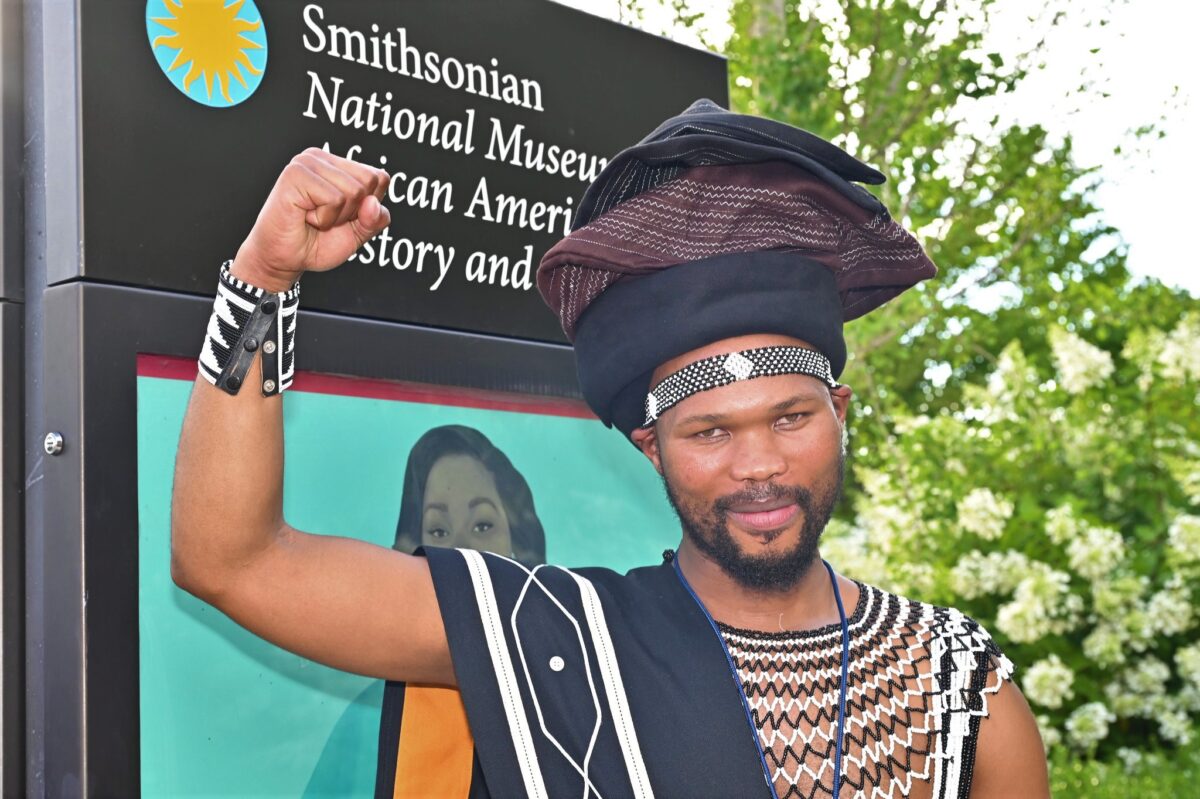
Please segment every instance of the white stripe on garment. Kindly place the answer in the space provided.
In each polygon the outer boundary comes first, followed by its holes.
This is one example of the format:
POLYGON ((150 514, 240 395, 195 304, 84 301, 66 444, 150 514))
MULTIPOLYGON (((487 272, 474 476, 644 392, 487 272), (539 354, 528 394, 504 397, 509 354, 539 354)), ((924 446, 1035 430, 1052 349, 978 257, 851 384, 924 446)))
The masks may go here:
POLYGON ((580 623, 538 577, 537 572, 543 569, 552 568, 569 571, 560 567, 538 565, 532 570, 510 558, 502 558, 516 567, 525 571, 527 577, 518 597, 510 620, 514 644, 519 655, 541 731, 546 738, 583 779, 583 799, 589 799, 593 792, 598 799, 604 799, 590 778, 590 763, 603 722, 603 711, 593 675, 580 623), (548 729, 533 677, 526 658, 517 623, 517 616, 531 586, 536 586, 563 614, 575 631, 596 716, 582 764, 576 761, 557 738, 548 729))
POLYGON ((636 732, 631 719, 626 695, 601 602, 593 584, 588 580, 568 570, 579 586, 586 618, 599 664, 616 732, 636 799, 653 799, 653 791, 648 779, 636 732))
POLYGON ((537 757, 508 649, 486 562, 480 553, 470 550, 459 550, 465 561, 471 576, 481 620, 494 671, 527 795, 533 799, 548 799, 545 784, 537 762, 537 757))

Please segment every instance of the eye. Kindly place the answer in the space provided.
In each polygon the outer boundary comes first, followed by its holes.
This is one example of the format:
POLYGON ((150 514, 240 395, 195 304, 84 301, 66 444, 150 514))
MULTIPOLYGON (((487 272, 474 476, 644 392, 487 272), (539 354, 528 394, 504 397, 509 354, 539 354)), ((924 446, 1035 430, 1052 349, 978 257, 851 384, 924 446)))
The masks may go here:
POLYGON ((794 425, 800 422, 800 420, 811 415, 809 412, 797 412, 785 415, 779 418, 777 423, 785 427, 794 425))
POLYGON ((479 521, 474 525, 473 530, 476 533, 489 533, 495 526, 493 522, 484 520, 486 521, 479 521))
POLYGON ((693 433, 693 437, 703 440, 715 440, 725 433, 724 429, 715 427, 693 433))
POLYGON ((449 532, 443 528, 438 527, 427 530, 427 534, 434 538, 444 538, 448 536, 449 532))

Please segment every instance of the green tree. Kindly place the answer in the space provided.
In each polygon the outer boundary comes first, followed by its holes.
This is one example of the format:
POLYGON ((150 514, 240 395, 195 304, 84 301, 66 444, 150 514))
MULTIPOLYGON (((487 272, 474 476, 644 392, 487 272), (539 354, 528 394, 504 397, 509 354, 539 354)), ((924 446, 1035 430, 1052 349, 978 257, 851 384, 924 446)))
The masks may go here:
MULTIPOLYGON (((780 3, 740 0, 733 5, 734 34, 729 43, 734 108, 781 119, 836 141, 889 176, 878 192, 897 219, 916 232, 939 269, 939 275, 890 303, 887 309, 846 326, 852 359, 845 378, 865 401, 855 428, 860 451, 885 434, 893 406, 924 412, 957 403, 963 386, 988 371, 1000 349, 994 344, 1019 337, 1030 355, 1044 356, 1046 347, 1033 344, 1039 332, 1030 322, 1030 308, 1043 308, 1042 323, 1078 318, 1081 308, 1053 306, 1066 282, 1084 277, 1120 285, 1129 279, 1119 252, 1085 265, 1081 256, 1112 231, 1098 221, 1088 194, 1096 175, 1073 163, 1070 141, 1053 142, 1042 128, 980 126, 971 116, 985 99, 1007 96, 1033 70, 1041 45, 1016 53, 986 52, 983 37, 995 5, 991 0, 962 4, 920 2, 780 3), (980 296, 1001 297, 1000 309, 978 308, 980 296)), ((1051 14, 1033 24, 1052 27, 1060 16, 1051 14)))

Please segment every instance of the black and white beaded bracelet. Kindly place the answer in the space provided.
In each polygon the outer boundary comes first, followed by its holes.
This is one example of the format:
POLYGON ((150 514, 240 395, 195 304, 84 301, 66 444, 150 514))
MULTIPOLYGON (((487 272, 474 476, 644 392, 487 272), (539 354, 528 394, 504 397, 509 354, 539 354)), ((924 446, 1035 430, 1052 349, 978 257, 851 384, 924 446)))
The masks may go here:
POLYGON ((299 297, 299 281, 287 292, 271 292, 239 280, 230 273, 231 261, 226 261, 220 268, 217 294, 198 362, 199 372, 206 380, 232 395, 239 392, 256 352, 262 350, 262 396, 276 395, 291 386, 294 370, 294 339, 299 297))
POLYGON ((811 349, 795 346, 769 346, 714 356, 694 362, 667 376, 651 389, 645 400, 645 426, 649 426, 664 412, 693 394, 748 379, 785 374, 804 374, 819 378, 831 388, 840 386, 833 377, 830 361, 823 354, 811 349))

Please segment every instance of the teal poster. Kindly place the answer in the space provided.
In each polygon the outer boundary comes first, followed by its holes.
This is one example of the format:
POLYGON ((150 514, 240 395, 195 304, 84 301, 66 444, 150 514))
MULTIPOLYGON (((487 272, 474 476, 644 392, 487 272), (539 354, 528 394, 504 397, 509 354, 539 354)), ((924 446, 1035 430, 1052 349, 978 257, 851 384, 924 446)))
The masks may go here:
MULTIPOLYGON (((482 548, 568 566, 605 566, 622 571, 661 560, 662 549, 678 545, 679 527, 651 465, 619 433, 605 428, 578 403, 300 373, 285 397, 285 518, 307 532, 354 536, 386 547, 396 545, 398 527, 425 540, 482 548)), ((141 789, 145 797, 217 796, 372 796, 374 787, 382 682, 326 668, 255 638, 215 609, 175 587, 170 577, 169 540, 170 494, 176 447, 195 371, 194 361, 141 355, 138 367, 138 458, 141 789)))

